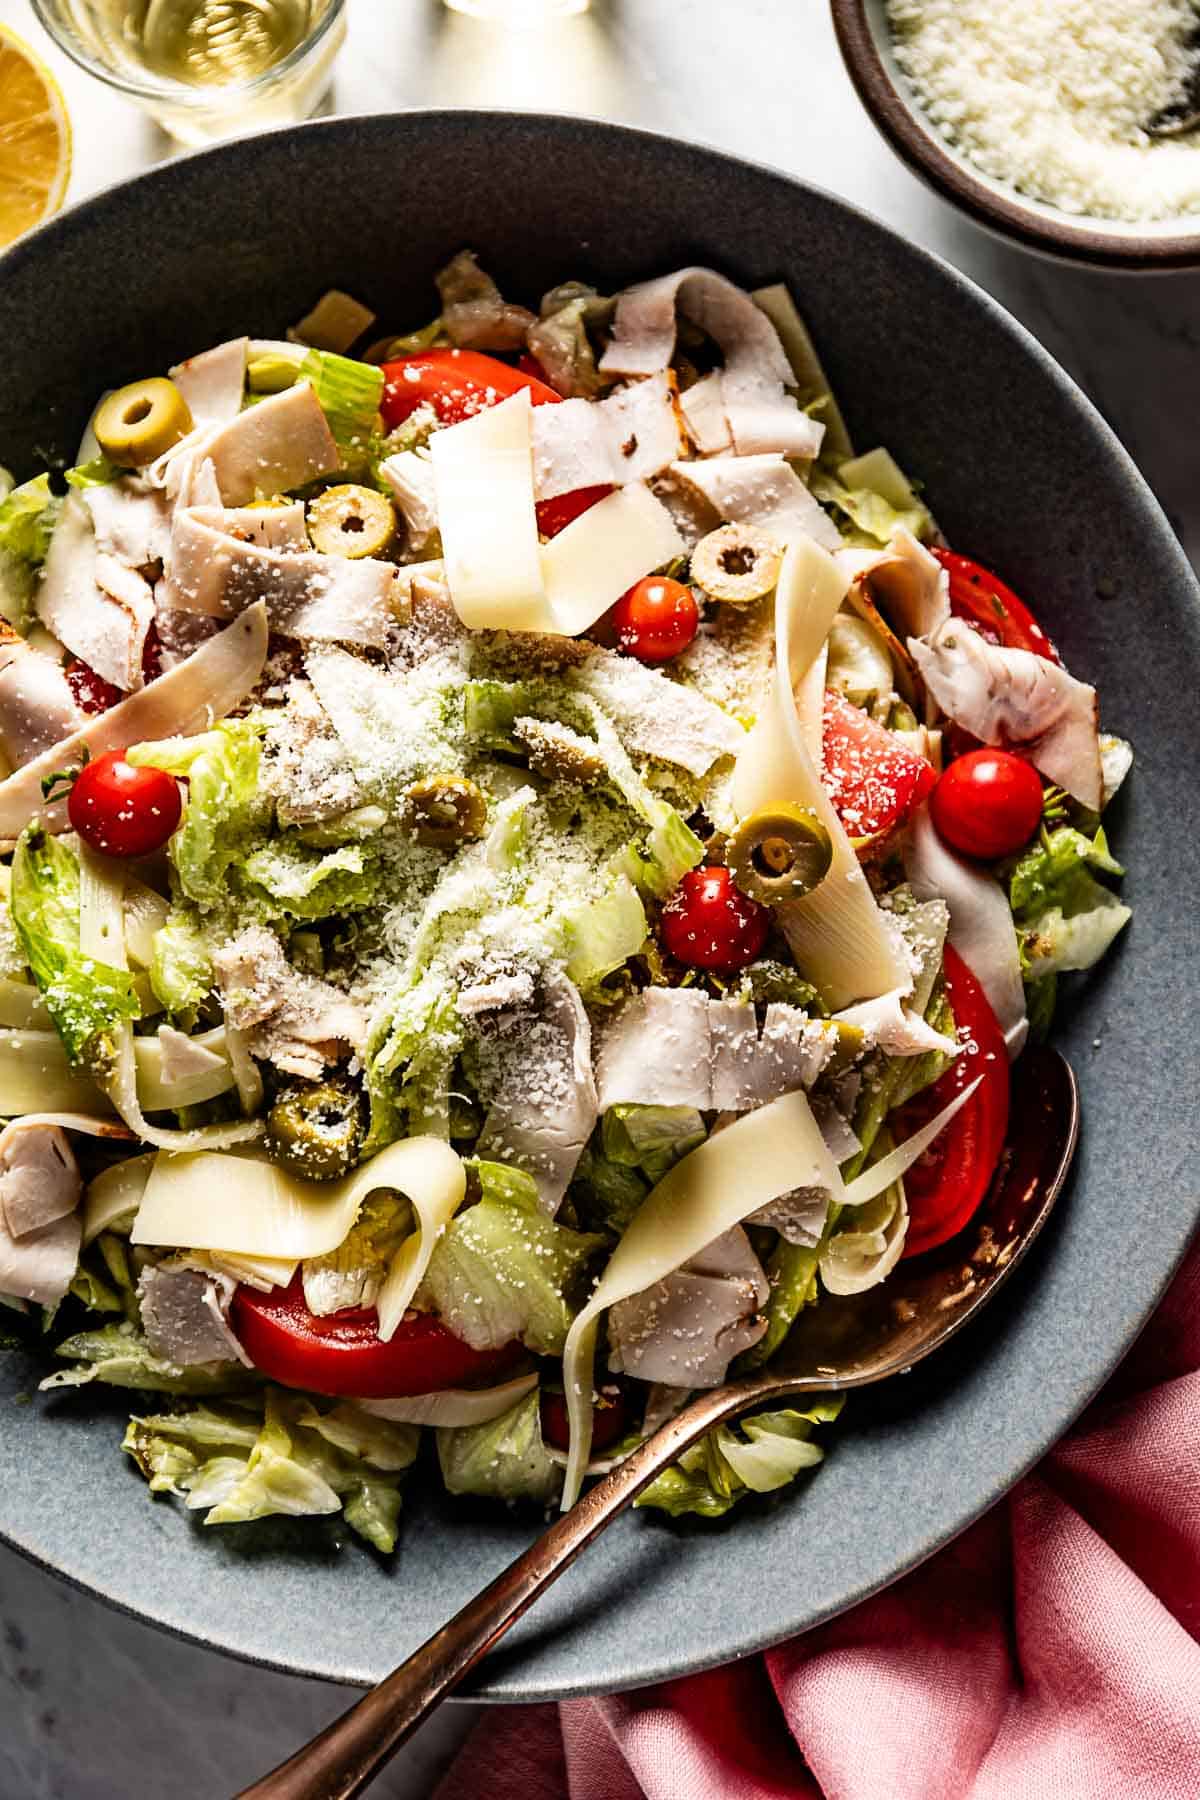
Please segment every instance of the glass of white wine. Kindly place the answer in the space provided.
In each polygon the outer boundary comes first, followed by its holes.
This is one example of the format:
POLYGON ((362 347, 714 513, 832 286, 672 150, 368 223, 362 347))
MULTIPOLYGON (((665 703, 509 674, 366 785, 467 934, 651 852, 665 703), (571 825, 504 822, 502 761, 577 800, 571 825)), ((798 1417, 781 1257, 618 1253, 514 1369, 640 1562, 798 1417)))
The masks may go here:
POLYGON ((140 103, 173 137, 194 146, 310 115, 325 93, 345 31, 344 0, 32 0, 35 13, 56 43, 80 66, 140 103))

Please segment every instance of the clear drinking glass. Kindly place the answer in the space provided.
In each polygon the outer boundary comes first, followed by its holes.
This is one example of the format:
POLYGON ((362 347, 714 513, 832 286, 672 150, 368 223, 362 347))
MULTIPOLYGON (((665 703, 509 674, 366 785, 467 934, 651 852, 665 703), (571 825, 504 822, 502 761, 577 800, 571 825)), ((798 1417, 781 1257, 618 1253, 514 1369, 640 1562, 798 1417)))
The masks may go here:
POLYGON ((557 18, 577 15, 588 11, 590 0, 444 0, 450 10, 497 23, 521 27, 527 27, 557 18))
POLYGON ((136 101, 176 138, 191 146, 309 116, 324 95, 346 29, 343 0, 31 0, 35 13, 53 39, 78 65, 136 101))

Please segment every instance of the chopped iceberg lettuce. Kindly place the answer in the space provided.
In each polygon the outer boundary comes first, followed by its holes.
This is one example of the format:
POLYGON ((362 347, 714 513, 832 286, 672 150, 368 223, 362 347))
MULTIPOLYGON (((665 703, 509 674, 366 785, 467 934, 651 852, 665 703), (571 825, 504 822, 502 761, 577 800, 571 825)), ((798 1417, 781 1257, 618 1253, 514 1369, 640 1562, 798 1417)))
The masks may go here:
POLYGON ((1091 838, 1068 825, 1043 832, 1037 844, 1020 858, 1009 879, 1009 897, 1017 930, 1023 971, 1030 984, 1064 972, 1089 968, 1099 961, 1133 914, 1091 871, 1120 878, 1124 871, 1111 855, 1102 827, 1091 838))
POLYGON ((375 859, 362 845, 350 844, 323 852, 309 848, 292 837, 278 837, 246 854, 239 869, 240 885, 264 900, 268 911, 291 919, 317 919, 358 911, 372 903, 377 893, 378 871, 375 859))
POLYGON ((577 1166, 570 1191, 577 1214, 584 1225, 592 1229, 611 1232, 619 1236, 627 1227, 650 1190, 650 1184, 633 1168, 610 1161, 603 1153, 600 1140, 601 1134, 597 1132, 583 1152, 577 1166))
POLYGON ((80 949, 80 864, 69 844, 30 824, 22 833, 14 854, 11 873, 10 910, 20 944, 71 1062, 98 1065, 111 1054, 116 1027, 139 1016, 141 1009, 131 975, 83 954, 80 949))
POLYGON ((182 907, 176 906, 154 936, 149 974, 153 993, 167 1011, 177 1014, 199 1007, 213 986, 211 955, 203 933, 182 907))
POLYGON ((541 1434, 539 1391, 535 1388, 509 1411, 492 1420, 471 1427, 441 1428, 436 1432, 439 1461, 446 1488, 450 1493, 477 1495, 510 1501, 523 1500, 546 1503, 555 1497, 561 1485, 562 1471, 548 1455, 541 1434))
POLYGON ((113 1386, 182 1395, 196 1395, 238 1392, 253 1383, 254 1377, 238 1363, 195 1364, 182 1368, 154 1356, 145 1340, 129 1324, 113 1325, 78 1333, 58 1344, 55 1353, 75 1366, 57 1370, 40 1384, 44 1390, 86 1385, 95 1382, 113 1386))
POLYGON ((0 552, 35 569, 44 562, 62 501, 51 493, 48 474, 43 474, 12 489, 0 502, 0 552))
POLYGON ((874 548, 888 543, 897 529, 904 528, 921 541, 929 537, 932 529, 931 516, 885 450, 877 451, 840 466, 837 477, 819 465, 811 473, 810 488, 815 497, 834 510, 840 530, 849 542, 874 548))
MULTIPOLYGON (((494 1348, 519 1338, 532 1350, 542 1355, 561 1355, 590 1259, 606 1244, 601 1236, 573 1231, 540 1212, 534 1180, 522 1171, 505 1168, 505 1197, 499 1198, 495 1174, 481 1175, 485 1196, 454 1218, 435 1248, 417 1300, 431 1307, 459 1337, 476 1349, 494 1348)), ((480 1172, 493 1166, 480 1162, 480 1172)))
POLYGON ((418 1429, 371 1417, 347 1402, 324 1414, 305 1397, 268 1388, 261 1401, 222 1408, 206 1407, 131 1418, 122 1446, 133 1458, 155 1492, 168 1492, 184 1499, 189 1509, 206 1511, 206 1525, 243 1522, 271 1515, 306 1516, 343 1512, 348 1524, 381 1552, 393 1550, 401 1502, 400 1479, 417 1454, 418 1429))
POLYGON ((131 764, 161 767, 188 778, 188 796, 183 822, 170 841, 170 855, 183 893, 204 910, 218 904, 227 893, 229 871, 243 859, 251 831, 264 823, 270 809, 259 788, 262 722, 252 717, 228 720, 199 736, 138 744, 125 753, 131 764))
POLYGON ((643 904, 631 883, 624 875, 618 875, 607 894, 586 903, 566 917, 565 930, 568 977, 584 992, 637 954, 645 940, 648 928, 643 904))
POLYGON ((379 411, 385 378, 379 367, 326 351, 311 349, 299 365, 299 376, 311 382, 341 455, 343 469, 351 473, 361 473, 368 467, 381 431, 379 411))
POLYGON ((675 1516, 692 1513, 708 1517, 720 1517, 751 1492, 766 1493, 781 1488, 823 1459, 824 1450, 811 1440, 812 1427, 834 1422, 842 1410, 843 1396, 829 1396, 805 1410, 785 1409, 761 1413, 711 1431, 651 1484, 634 1503, 637 1507, 653 1506, 675 1516))
POLYGON ((601 1129, 603 1153, 609 1162, 639 1171, 653 1186, 681 1159, 705 1140, 707 1134, 702 1115, 693 1107, 622 1103, 610 1107, 604 1116, 601 1129))

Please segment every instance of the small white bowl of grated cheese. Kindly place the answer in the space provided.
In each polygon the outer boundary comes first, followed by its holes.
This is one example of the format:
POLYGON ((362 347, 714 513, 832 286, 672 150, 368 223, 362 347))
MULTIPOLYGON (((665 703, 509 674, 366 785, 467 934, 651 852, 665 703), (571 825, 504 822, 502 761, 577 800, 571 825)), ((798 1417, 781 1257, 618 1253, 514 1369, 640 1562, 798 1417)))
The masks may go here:
POLYGON ((1190 0, 1028 0, 832 0, 833 19, 843 57, 860 96, 882 134, 916 173, 982 224, 1041 252, 1110 267, 1147 271, 1200 267, 1200 124, 1186 129, 1191 112, 1200 115, 1200 5, 1190 0))

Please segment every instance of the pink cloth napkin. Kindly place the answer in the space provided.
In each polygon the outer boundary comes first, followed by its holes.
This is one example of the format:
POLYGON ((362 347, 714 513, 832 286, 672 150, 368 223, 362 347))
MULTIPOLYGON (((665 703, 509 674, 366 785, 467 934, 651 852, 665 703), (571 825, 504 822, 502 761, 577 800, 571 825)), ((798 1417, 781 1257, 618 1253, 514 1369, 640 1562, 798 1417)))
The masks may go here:
POLYGON ((1196 1245, 1142 1339, 1080 1422, 1010 1496, 927 1564, 853 1611, 754 1660, 630 1694, 494 1712, 482 1722, 437 1791, 436 1800, 824 1800, 1200 1800, 1200 1244, 1196 1245))

